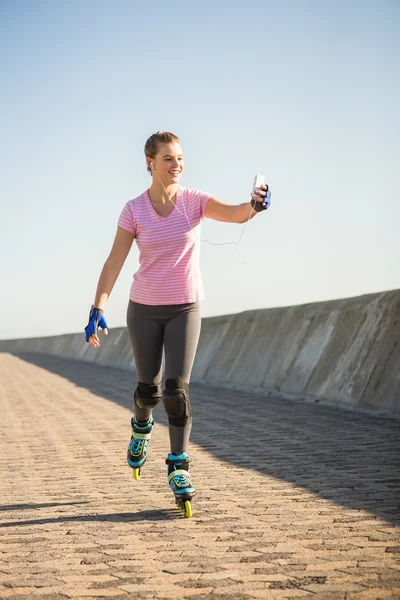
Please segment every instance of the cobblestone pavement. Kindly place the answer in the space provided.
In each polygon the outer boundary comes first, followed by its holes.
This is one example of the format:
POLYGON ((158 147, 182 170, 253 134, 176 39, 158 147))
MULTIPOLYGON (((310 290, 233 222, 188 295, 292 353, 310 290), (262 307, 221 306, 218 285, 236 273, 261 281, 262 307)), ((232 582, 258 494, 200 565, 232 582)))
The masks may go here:
POLYGON ((399 526, 399 421, 318 405, 199 385, 192 385, 194 424, 191 447, 192 473, 197 490, 193 519, 185 519, 176 508, 166 482, 164 461, 169 446, 166 419, 161 405, 155 411, 156 422, 147 463, 137 483, 125 461, 130 431, 131 401, 134 382, 130 372, 44 356, 0 354, 1 438, 0 486, 0 598, 39 598, 43 600, 71 598, 238 600, 296 598, 364 600, 400 598, 399 526), (209 411, 217 416, 208 423, 209 411))

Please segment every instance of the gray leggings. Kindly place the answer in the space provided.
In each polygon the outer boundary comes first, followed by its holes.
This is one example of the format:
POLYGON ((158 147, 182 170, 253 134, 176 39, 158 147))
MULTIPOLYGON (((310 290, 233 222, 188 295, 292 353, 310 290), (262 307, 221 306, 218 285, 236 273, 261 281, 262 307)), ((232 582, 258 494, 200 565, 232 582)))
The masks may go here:
MULTIPOLYGON (((134 355, 138 381, 147 384, 161 384, 162 378, 162 355, 164 347, 165 363, 165 380, 172 379, 179 379, 189 384, 191 372, 199 339, 201 324, 200 308, 198 302, 194 303, 175 305, 145 305, 130 301, 128 306, 127 317, 127 324, 134 355)), ((191 427, 190 422, 183 427, 169 425, 171 452, 179 453, 187 450, 191 427)), ((144 421, 151 416, 152 410, 134 406, 137 421, 144 421)))

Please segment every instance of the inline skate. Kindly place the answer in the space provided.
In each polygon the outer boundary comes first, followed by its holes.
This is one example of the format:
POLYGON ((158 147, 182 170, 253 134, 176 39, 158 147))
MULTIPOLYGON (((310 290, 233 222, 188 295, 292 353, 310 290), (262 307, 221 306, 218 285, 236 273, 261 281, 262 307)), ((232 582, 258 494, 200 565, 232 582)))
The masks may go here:
POLYGON ((149 444, 154 424, 154 419, 151 417, 145 422, 139 424, 133 416, 131 420, 132 433, 127 452, 127 461, 129 465, 133 470, 133 478, 138 481, 140 477, 141 467, 145 464, 149 444))
POLYGON ((179 455, 173 454, 169 454, 166 460, 168 468, 167 472, 169 485, 174 494, 176 504, 180 511, 189 519, 192 515, 192 509, 191 502, 195 494, 195 489, 193 484, 191 481, 189 471, 189 465, 190 459, 187 453, 185 451, 179 455))

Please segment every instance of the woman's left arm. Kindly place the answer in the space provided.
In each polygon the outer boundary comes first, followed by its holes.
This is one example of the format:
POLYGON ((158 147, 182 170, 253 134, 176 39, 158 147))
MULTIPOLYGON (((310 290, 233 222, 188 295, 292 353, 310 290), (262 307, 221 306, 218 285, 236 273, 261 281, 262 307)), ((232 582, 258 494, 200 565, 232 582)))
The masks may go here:
MULTIPOLYGON (((237 223, 245 223, 249 218, 253 218, 257 213, 253 208, 250 202, 243 203, 238 205, 231 205, 225 203, 213 196, 207 202, 205 213, 205 217, 218 221, 237 223)), ((261 190, 255 190, 253 199, 263 203, 268 189, 265 185, 261 186, 261 190)))

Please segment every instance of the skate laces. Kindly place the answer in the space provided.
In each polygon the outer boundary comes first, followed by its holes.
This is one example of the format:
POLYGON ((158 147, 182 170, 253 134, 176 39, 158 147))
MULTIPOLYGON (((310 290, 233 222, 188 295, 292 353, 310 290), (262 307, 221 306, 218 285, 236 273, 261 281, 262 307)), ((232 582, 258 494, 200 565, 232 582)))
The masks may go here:
POLYGON ((173 470, 168 476, 169 485, 174 492, 181 493, 192 488, 192 484, 189 472, 184 469, 179 469, 177 470, 173 470))
POLYGON ((190 485, 190 478, 186 475, 182 474, 178 474, 173 476, 174 481, 175 481, 178 486, 183 486, 190 485))
POLYGON ((142 447, 144 444, 144 440, 138 439, 134 439, 134 441, 132 445, 131 450, 133 454, 139 454, 141 451, 142 447))

